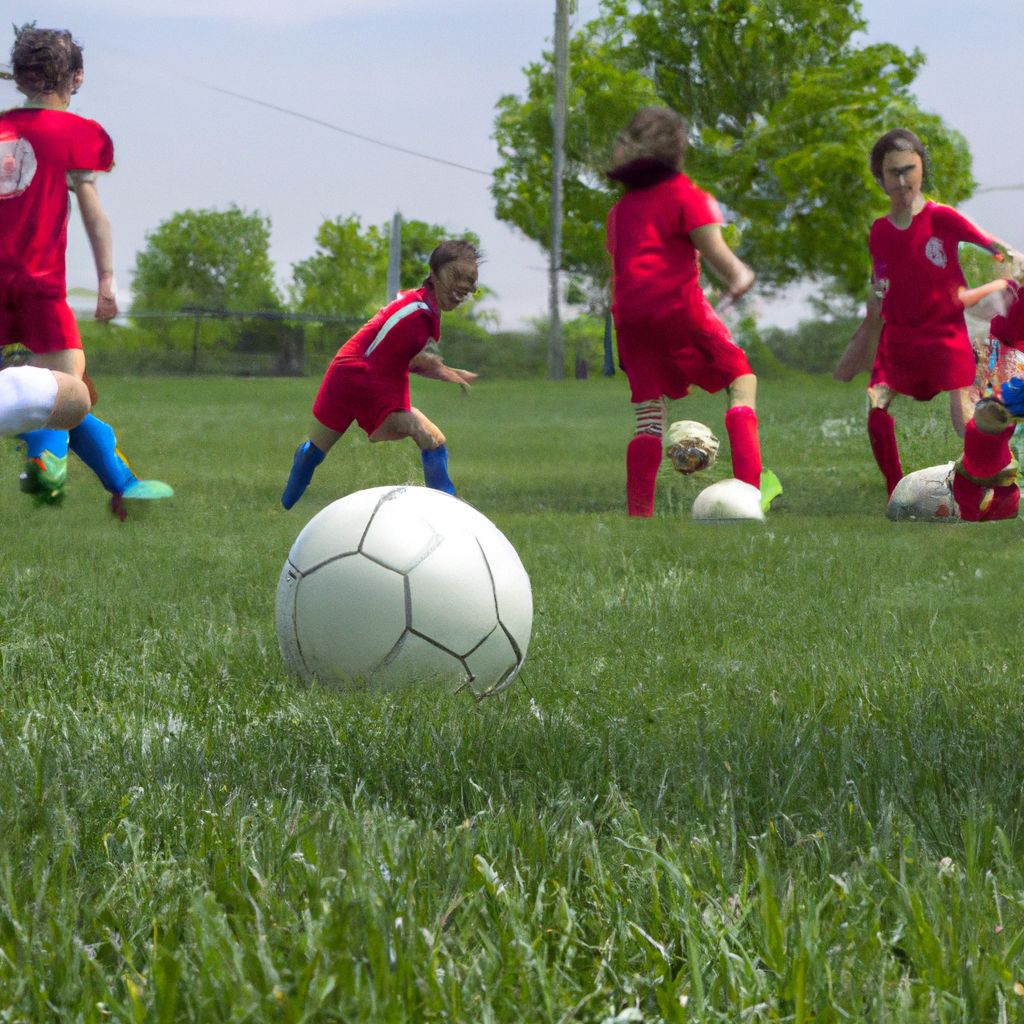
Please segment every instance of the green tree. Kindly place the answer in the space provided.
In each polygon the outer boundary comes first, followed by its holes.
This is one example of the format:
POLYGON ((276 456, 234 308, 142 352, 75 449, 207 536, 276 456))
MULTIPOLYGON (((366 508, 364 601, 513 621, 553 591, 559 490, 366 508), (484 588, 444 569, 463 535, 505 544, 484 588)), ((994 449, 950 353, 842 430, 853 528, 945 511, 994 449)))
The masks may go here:
MULTIPOLYGON (((324 222, 317 231, 315 254, 294 265, 290 296, 293 306, 300 311, 359 317, 371 316, 386 300, 386 284, 391 225, 364 227, 357 215, 324 222)), ((444 239, 453 237, 452 232, 443 227, 416 220, 403 221, 400 255, 400 286, 405 289, 419 287, 428 274, 430 252, 444 239)), ((479 318, 474 308, 486 291, 482 290, 475 299, 461 307, 459 312, 470 320, 479 318)), ((479 237, 467 229, 458 235, 479 246, 479 237)))
POLYGON ((269 256, 270 221, 256 213, 248 213, 233 205, 226 210, 186 210, 175 214, 147 235, 145 248, 137 254, 133 280, 133 312, 164 312, 192 308, 245 311, 280 310, 280 298, 274 282, 273 266, 269 256))
MULTIPOLYGON (((604 0, 601 17, 583 28, 572 43, 565 251, 564 269, 586 278, 592 294, 601 292, 608 272, 603 247, 604 217, 615 196, 602 177, 615 133, 639 106, 660 102, 686 114, 692 126, 686 173, 720 199, 735 223, 738 252, 758 271, 762 286, 782 285, 801 278, 818 278, 844 295, 863 295, 867 282, 866 238, 870 222, 885 209, 885 200, 866 166, 871 143, 885 130, 902 124, 917 130, 930 150, 933 168, 932 195, 956 203, 973 191, 969 152, 962 137, 937 117, 921 112, 910 88, 925 58, 887 44, 857 46, 853 37, 866 27, 858 0, 822 4, 816 0, 604 0)), ((526 96, 505 96, 499 101, 495 132, 502 160, 493 187, 498 214, 544 246, 547 238, 545 186, 549 172, 551 61, 548 56, 526 69, 526 96)))

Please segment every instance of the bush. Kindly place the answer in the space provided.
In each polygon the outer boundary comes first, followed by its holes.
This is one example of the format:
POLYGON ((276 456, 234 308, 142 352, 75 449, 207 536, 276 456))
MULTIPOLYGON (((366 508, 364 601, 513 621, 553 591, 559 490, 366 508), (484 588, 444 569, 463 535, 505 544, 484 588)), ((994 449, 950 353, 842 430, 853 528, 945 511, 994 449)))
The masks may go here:
POLYGON ((816 320, 804 321, 792 329, 770 328, 761 331, 761 337, 765 344, 784 366, 812 373, 830 373, 846 348, 851 336, 861 322, 858 316, 816 320))

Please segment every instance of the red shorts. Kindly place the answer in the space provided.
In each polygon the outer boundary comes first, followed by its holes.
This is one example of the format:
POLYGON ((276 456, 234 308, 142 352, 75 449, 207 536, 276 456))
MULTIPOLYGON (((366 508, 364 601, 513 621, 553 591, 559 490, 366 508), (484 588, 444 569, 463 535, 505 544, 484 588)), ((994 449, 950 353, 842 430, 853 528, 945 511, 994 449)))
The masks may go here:
POLYGON ((34 354, 48 353, 83 348, 75 317, 65 298, 33 294, 0 286, 0 345, 21 344, 34 354))
POLYGON ((398 381, 375 376, 364 367, 332 362, 323 379, 313 405, 313 413, 318 422, 340 434, 345 432, 354 420, 369 437, 392 412, 410 410, 410 397, 408 377, 398 381))
POLYGON ((929 400, 939 393, 971 386, 975 381, 977 373, 977 357, 965 333, 962 338, 922 338, 914 330, 886 325, 871 372, 870 386, 884 384, 897 393, 922 401, 929 400))
POLYGON ((634 403, 656 400, 664 396, 673 399, 684 397, 692 385, 713 394, 729 385, 738 377, 752 372, 745 353, 731 339, 729 331, 703 298, 701 304, 661 316, 616 323, 620 361, 631 387, 631 398, 634 403))

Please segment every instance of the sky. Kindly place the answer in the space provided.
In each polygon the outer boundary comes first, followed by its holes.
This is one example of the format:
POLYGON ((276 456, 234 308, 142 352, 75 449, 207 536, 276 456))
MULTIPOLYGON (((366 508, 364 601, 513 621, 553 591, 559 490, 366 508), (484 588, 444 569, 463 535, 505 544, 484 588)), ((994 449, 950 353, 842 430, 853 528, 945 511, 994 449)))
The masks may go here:
MULTIPOLYGON (((9 0, 0 27, 34 20, 41 26, 70 28, 85 50, 86 82, 70 109, 101 122, 116 141, 117 166, 99 188, 114 229, 116 270, 123 306, 130 297, 131 270, 148 232, 179 210, 239 207, 271 219, 271 254, 282 289, 294 263, 314 254, 316 230, 324 220, 356 214, 364 224, 385 224, 395 214, 479 234, 488 257, 480 278, 495 294, 489 303, 504 328, 516 328, 546 313, 546 254, 494 216, 488 176, 404 154, 225 95, 207 86, 242 93, 358 133, 486 172, 498 163, 492 134, 496 100, 525 90, 524 68, 552 44, 554 0, 246 0, 9 0)), ((1024 183, 1024 140, 1012 96, 1024 23, 1023 0, 898 0, 863 0, 869 26, 865 42, 890 42, 924 51, 928 61, 913 87, 923 108, 939 114, 965 135, 973 153, 975 179, 987 187, 1024 183)), ((1024 249, 1024 191, 983 192, 963 205, 963 211, 995 235, 1024 249)), ((69 234, 68 287, 95 288, 95 274, 85 235, 74 219, 69 234)), ((753 298, 765 320, 788 326, 806 312, 797 295, 766 302, 753 298)), ((597 14, 599 0, 579 0, 573 22, 576 27, 597 14)), ((21 102, 11 83, 0 82, 0 107, 21 102)), ((14 39, 0 36, 0 55, 14 39)))

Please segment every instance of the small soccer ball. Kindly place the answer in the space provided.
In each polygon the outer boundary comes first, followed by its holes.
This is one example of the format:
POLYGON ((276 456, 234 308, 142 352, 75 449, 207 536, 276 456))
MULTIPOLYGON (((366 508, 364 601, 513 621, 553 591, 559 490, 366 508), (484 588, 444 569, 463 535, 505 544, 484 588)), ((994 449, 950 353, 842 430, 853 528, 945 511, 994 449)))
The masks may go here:
POLYGON ((692 515, 695 520, 705 522, 746 521, 763 521, 765 517, 761 505, 761 494, 759 489, 749 484, 734 478, 729 478, 710 485, 697 495, 692 506, 692 515))
POLYGON ((719 440, 708 427, 696 421, 675 421, 668 428, 666 453, 676 470, 685 475, 711 468, 715 463, 720 444, 719 440))
POLYGON ((275 626, 286 667, 301 678, 329 684, 390 689, 439 681, 455 689, 467 688, 480 697, 500 692, 513 681, 525 660, 532 627, 532 593, 529 578, 513 546, 488 519, 465 502, 437 490, 411 486, 385 486, 355 492, 327 506, 307 523, 293 544, 281 573, 277 593, 275 626))
POLYGON ((953 496, 952 483, 954 463, 950 462, 909 473, 903 477, 895 487, 886 509, 886 516, 895 521, 957 522, 960 518, 959 510, 953 496))

